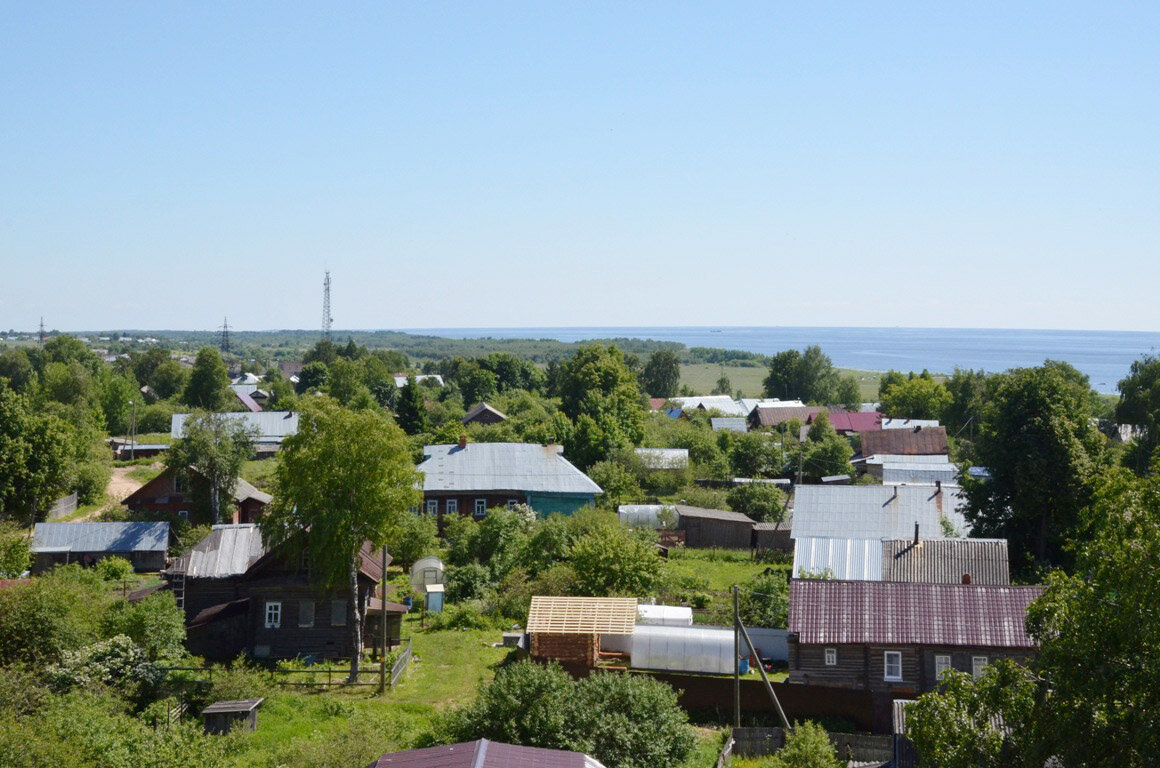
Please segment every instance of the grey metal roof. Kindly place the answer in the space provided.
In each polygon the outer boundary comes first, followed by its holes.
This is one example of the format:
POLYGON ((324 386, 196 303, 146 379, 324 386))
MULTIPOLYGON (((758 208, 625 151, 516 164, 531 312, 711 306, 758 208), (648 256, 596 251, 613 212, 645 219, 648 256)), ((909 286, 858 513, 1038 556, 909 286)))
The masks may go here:
POLYGON ((913 538, 915 523, 919 525, 920 537, 929 539, 945 537, 941 518, 946 518, 959 536, 967 534, 968 526, 962 512, 966 502, 960 488, 954 486, 937 489, 931 486, 883 486, 799 485, 794 490, 794 537, 899 539, 913 538))
POLYGON ((602 493, 602 489, 562 456, 562 446, 514 443, 470 443, 464 448, 454 445, 431 445, 424 449, 425 460, 417 467, 424 474, 423 491, 516 491, 565 494, 593 495, 602 493))
POLYGON ((264 504, 270 504, 274 497, 258 489, 247 481, 239 477, 236 481, 233 491, 233 497, 236 502, 240 503, 248 499, 254 499, 264 504))
POLYGON ((260 532, 255 524, 214 525, 211 533, 178 559, 170 569, 171 573, 184 573, 187 578, 224 578, 243 574, 266 553, 260 532))
POLYGON ((727 415, 736 416, 745 416, 746 412, 740 404, 728 395, 715 395, 713 396, 678 397, 670 398, 670 402, 680 405, 684 409, 688 410, 695 409, 700 409, 708 411, 715 410, 727 415))
MULTIPOLYGON (((417 384, 426 381, 433 381, 440 387, 444 386, 444 381, 441 375, 435 374, 415 374, 414 378, 417 384)), ((405 386, 408 379, 408 375, 394 375, 394 380, 397 388, 401 388, 405 386)))
MULTIPOLYGON (((280 442, 286 437, 294 434, 298 431, 299 414, 295 412, 274 411, 229 413, 215 414, 230 420, 244 423, 248 428, 256 429, 258 435, 257 442, 280 442)), ((185 422, 192 414, 173 414, 171 422, 171 437, 177 439, 183 436, 185 422)))
POLYGON ((689 454, 688 449, 678 448, 635 448, 635 454, 648 469, 683 469, 689 465, 689 454))
POLYGON ((970 574, 970 584, 989 585, 1006 585, 1010 583, 1007 539, 980 539, 956 539, 920 540, 917 547, 912 539, 882 541, 882 578, 886 581, 955 584, 962 583, 964 574, 970 574))
POLYGON ((917 455, 893 454, 880 453, 867 456, 863 460, 868 464, 929 464, 940 465, 949 462, 946 454, 917 455))
POLYGON ((915 427, 936 427, 940 426, 939 420, 896 418, 883 418, 881 428, 884 429, 912 429, 915 427))
POLYGON ((679 504, 675 505, 679 518, 692 518, 709 519, 752 524, 756 521, 741 513, 727 510, 709 509, 679 504))
POLYGON ((920 483, 933 484, 937 481, 945 484, 958 484, 958 469, 953 463, 947 462, 942 463, 930 462, 908 462, 902 463, 889 462, 883 464, 883 473, 882 480, 883 484, 909 483, 920 483))
POLYGON ((169 522, 119 522, 111 523, 89 522, 71 523, 37 523, 34 532, 32 551, 79 552, 106 552, 110 553, 156 551, 165 551, 168 545, 169 522))
POLYGON ((804 407, 805 403, 799 399, 787 400, 783 400, 775 398, 742 398, 737 401, 744 413, 743 415, 747 415, 758 407, 772 408, 777 407, 804 407))
POLYGON ((710 420, 712 431, 748 432, 746 420, 742 417, 712 417, 710 420))
POLYGON ((829 578, 845 580, 881 580, 883 573, 883 542, 878 538, 841 538, 799 537, 794 540, 794 561, 792 574, 796 579, 828 573, 829 578))

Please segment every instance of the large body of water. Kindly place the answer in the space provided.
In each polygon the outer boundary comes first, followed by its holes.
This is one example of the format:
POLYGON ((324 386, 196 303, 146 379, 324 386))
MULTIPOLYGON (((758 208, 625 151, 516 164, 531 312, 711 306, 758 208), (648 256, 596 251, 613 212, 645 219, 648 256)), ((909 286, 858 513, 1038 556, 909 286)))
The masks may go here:
POLYGON ((1160 333, 1146 332, 923 328, 750 327, 563 327, 555 328, 410 328, 410 332, 453 338, 510 338, 551 339, 568 342, 600 338, 626 337, 680 342, 686 345, 735 349, 770 355, 789 348, 803 349, 807 345, 818 344, 838 367, 870 371, 919 371, 926 369, 934 373, 950 373, 955 367, 1000 372, 1011 368, 1040 365, 1046 359, 1066 361, 1090 377, 1093 388, 1103 393, 1115 393, 1118 382, 1127 374, 1130 364, 1142 355, 1160 352, 1160 333))

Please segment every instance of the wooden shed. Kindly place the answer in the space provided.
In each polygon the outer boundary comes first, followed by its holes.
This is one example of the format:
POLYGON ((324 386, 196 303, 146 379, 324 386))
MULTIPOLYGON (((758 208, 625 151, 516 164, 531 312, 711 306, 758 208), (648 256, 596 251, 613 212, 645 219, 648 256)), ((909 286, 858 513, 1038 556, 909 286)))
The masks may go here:
POLYGON ((677 505, 678 520, 677 529, 685 532, 685 545, 690 548, 714 548, 747 549, 751 547, 754 521, 746 515, 732 511, 701 508, 683 505, 677 505))
POLYGON ((257 712, 265 698, 242 700, 220 701, 212 704, 202 712, 205 734, 224 734, 240 723, 245 730, 255 731, 257 727, 257 712))
POLYGON ((599 659, 601 635, 632 635, 635 627, 637 615, 637 600, 633 598, 612 598, 533 596, 526 630, 531 637, 531 654, 533 658, 558 661, 566 666, 595 668, 599 659))

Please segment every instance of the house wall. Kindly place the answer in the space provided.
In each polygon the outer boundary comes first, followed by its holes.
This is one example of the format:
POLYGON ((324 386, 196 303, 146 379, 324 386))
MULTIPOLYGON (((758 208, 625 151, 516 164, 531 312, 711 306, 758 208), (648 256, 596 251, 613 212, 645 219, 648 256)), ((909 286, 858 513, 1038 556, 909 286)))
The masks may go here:
POLYGON ((775 550, 789 552, 793 552, 793 542, 789 525, 779 530, 753 530, 753 546, 759 550, 775 550))
POLYGON ((538 517, 546 517, 552 514, 571 515, 583 508, 594 504, 595 497, 591 495, 536 494, 528 494, 528 503, 537 513, 538 517))
POLYGON ((531 657, 538 659, 555 660, 565 664, 582 665, 588 668, 595 668, 599 646, 599 634, 576 634, 532 633, 531 638, 531 657))
POLYGON ((95 565, 99 560, 109 557, 118 557, 128 560, 132 565, 135 572, 156 572, 166 568, 166 551, 145 551, 141 552, 68 552, 36 553, 30 570, 33 575, 38 575, 46 572, 57 566, 71 563, 86 566, 95 565))
POLYGON ((528 503, 525 494, 518 492, 488 492, 466 493, 424 492, 424 500, 419 512, 427 514, 427 502, 433 500, 438 503, 437 514, 441 517, 446 514, 448 500, 453 499, 458 502, 458 515, 468 517, 474 517, 474 510, 475 500, 481 498, 486 500, 486 506, 488 510, 498 507, 505 507, 510 500, 519 504, 528 503))
POLYGON ((685 544, 688 548, 715 548, 750 549, 752 541, 752 523, 692 517, 681 515, 677 528, 686 532, 685 544))

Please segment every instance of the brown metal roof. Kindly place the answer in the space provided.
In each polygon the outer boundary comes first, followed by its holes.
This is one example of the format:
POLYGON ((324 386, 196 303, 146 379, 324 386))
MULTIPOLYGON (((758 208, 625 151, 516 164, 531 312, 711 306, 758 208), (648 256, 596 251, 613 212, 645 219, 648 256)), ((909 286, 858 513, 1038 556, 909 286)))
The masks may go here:
POLYGON ((624 635, 633 633, 637 616, 637 598, 613 598, 533 596, 526 629, 527 633, 588 634, 598 633, 624 635))
POLYGON ((1024 587, 859 581, 793 580, 790 589, 789 629, 804 644, 874 644, 966 646, 976 647, 1033 648, 1035 644, 1025 630, 1026 607, 1043 592, 1043 586, 1024 587))
POLYGON ((805 424, 809 418, 828 409, 818 406, 808 406, 790 407, 756 407, 749 417, 750 423, 756 427, 772 427, 791 420, 797 420, 805 424))
POLYGON ((964 575, 969 575, 971 585, 1006 585, 1010 583, 1007 539, 947 539, 922 539, 916 546, 913 540, 883 540, 882 545, 882 577, 884 581, 953 584, 962 584, 964 575))
POLYGON ((945 426, 936 427, 920 427, 913 429, 891 429, 859 432, 861 439, 861 449, 863 457, 878 454, 909 455, 944 455, 949 453, 945 426))
POLYGON ((581 768, 600 765, 581 753, 543 748, 512 745, 482 739, 475 741, 386 754, 366 768, 581 768))
POLYGON ((680 517, 685 517, 718 520, 748 524, 753 525, 755 521, 742 513, 726 510, 709 509, 677 504, 675 507, 680 517))

